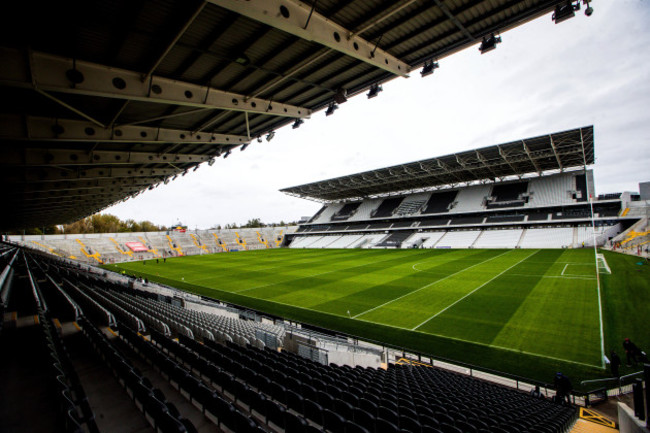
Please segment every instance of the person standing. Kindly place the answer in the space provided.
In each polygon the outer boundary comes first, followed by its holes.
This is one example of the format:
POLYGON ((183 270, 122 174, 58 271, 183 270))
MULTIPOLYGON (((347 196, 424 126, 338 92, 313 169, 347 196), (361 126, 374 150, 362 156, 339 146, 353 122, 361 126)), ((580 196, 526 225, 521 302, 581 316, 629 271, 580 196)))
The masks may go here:
POLYGON ((572 385, 569 378, 559 371, 554 378, 554 383, 556 391, 556 402, 562 404, 566 399, 566 403, 571 405, 570 396, 572 389, 572 385))
POLYGON ((628 338, 624 338, 623 347, 626 353, 627 368, 633 366, 631 365, 636 365, 637 361, 637 354, 639 351, 638 347, 628 338))

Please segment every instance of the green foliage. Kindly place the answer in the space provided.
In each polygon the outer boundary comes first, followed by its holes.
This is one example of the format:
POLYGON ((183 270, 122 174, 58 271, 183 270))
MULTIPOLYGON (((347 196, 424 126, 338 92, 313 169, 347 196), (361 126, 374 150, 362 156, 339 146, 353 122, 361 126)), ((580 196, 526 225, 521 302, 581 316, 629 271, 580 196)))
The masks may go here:
POLYGON ((86 233, 106 233, 129 232, 139 232, 162 231, 168 230, 163 226, 158 226, 149 221, 145 221, 137 222, 132 219, 122 221, 116 216, 109 214, 96 214, 91 216, 67 225, 62 226, 62 232, 71 234, 86 233))
MULTIPOLYGON (((288 318, 400 347, 404 349, 538 380, 551 380, 555 371, 563 371, 571 376, 576 386, 580 380, 607 376, 602 360, 598 300, 593 250, 299 250, 281 249, 167 259, 167 264, 133 262, 107 268, 119 269, 192 292, 288 318)), ((650 313, 650 281, 647 267, 635 265, 634 258, 606 254, 613 275, 603 277, 601 297, 605 316, 605 349, 619 349, 623 337, 629 337, 645 349, 650 348, 650 338, 645 332, 645 322, 650 313)))

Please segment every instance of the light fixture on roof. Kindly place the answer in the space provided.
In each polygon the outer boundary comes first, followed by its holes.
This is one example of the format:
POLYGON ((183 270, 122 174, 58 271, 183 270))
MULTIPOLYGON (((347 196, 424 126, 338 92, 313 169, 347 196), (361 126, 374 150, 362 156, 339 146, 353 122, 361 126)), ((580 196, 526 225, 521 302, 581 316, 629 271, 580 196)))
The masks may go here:
POLYGON ((379 92, 383 91, 383 87, 376 83, 372 85, 371 86, 367 95, 368 99, 369 99, 373 98, 377 96, 379 92))
POLYGON ((342 88, 338 90, 337 91, 334 97, 334 101, 338 104, 341 104, 347 101, 347 90, 342 88))
POLYGON ((425 61, 421 72, 420 72, 422 77, 425 77, 429 75, 433 74, 434 70, 438 68, 439 66, 438 62, 432 61, 425 61))
POLYGON ((570 1, 565 1, 557 5, 554 12, 552 16, 552 20, 557 24, 567 20, 575 16, 575 11, 578 11, 580 8, 580 0, 574 1, 570 1))
POLYGON ((241 54, 235 58, 234 62, 241 65, 245 66, 249 64, 250 63, 250 59, 245 54, 241 54))
POLYGON ((194 167, 193 172, 194 172, 198 170, 200 164, 198 164, 194 167))
POLYGON ((266 136, 266 141, 269 142, 273 139, 275 135, 275 131, 270 131, 266 136))
POLYGON ((327 115, 325 116, 329 116, 333 114, 335 110, 339 108, 337 104, 333 102, 332 101, 328 107, 325 114, 327 115))
POLYGON ((164 184, 166 185, 170 182, 170 178, 165 178, 164 180, 164 184))
POLYGON ((176 174, 172 177, 172 181, 177 179, 177 174, 176 174))
POLYGON ((215 163, 215 158, 213 158, 208 161, 208 165, 211 166, 215 163))
POLYGON ((585 10, 585 15, 589 17, 590 16, 593 14, 593 9, 589 4, 590 0, 583 0, 583 3, 587 6, 585 10))
POLYGON ((181 175, 184 176, 189 172, 186 170, 184 170, 181 175))
POLYGON ((300 127, 304 122, 305 121, 300 118, 296 118, 292 126, 292 129, 296 129, 300 127))
POLYGON ((240 151, 243 151, 249 146, 250 142, 246 143, 245 143, 240 147, 240 151))
POLYGON ((258 136, 257 138, 257 142, 260 143, 262 143, 262 139, 261 136, 258 136))
POLYGON ((489 37, 483 37, 483 39, 479 48, 479 51, 483 54, 487 52, 491 51, 495 49, 497 44, 502 42, 502 40, 500 36, 495 36, 493 32, 489 37))
POLYGON ((224 154, 223 158, 224 157, 225 160, 231 153, 231 151, 229 150, 224 154))

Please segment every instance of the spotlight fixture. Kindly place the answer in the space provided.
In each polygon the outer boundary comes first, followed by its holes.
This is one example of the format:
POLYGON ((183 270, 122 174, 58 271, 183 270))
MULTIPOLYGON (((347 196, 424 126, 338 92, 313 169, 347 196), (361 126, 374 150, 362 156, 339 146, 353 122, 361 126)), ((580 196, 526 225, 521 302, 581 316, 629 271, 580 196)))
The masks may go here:
POLYGON ((182 176, 185 176, 188 172, 189 171, 185 170, 182 172, 182 176))
POLYGON ((208 165, 211 166, 215 163, 215 158, 213 158, 208 161, 208 165))
POLYGON ((164 180, 164 184, 167 185, 170 181, 170 179, 169 178, 165 178, 164 180))
POLYGON ((240 148, 240 151, 243 151, 249 146, 250 142, 248 143, 243 144, 240 148))
POLYGON ((296 129, 300 127, 304 122, 305 121, 300 118, 296 118, 294 124, 292 125, 292 129, 296 129))
POLYGON ((502 40, 500 36, 495 36, 493 32, 489 37, 483 37, 483 39, 479 48, 479 51, 483 54, 487 52, 491 51, 495 49, 497 44, 502 42, 502 40))
POLYGON ((194 167, 193 172, 194 172, 198 170, 199 166, 199 164, 198 164, 194 167))
POLYGON ((571 0, 569 1, 565 1, 557 5, 554 12, 552 16, 552 20, 557 24, 567 20, 575 16, 575 11, 578 11, 580 8, 580 0, 575 1, 571 0))
POLYGON ((589 17, 590 16, 593 14, 593 9, 589 4, 590 0, 583 0, 583 3, 587 6, 585 10, 585 15, 589 17))
POLYGON ((270 131, 266 136, 266 141, 269 142, 273 139, 275 135, 275 131, 270 131))
POLYGON ((339 104, 343 103, 347 101, 347 90, 345 89, 338 89, 334 97, 335 103, 339 104))
POLYGON ((379 92, 383 91, 383 87, 376 83, 372 85, 371 86, 367 95, 368 99, 369 99, 373 98, 377 96, 379 92))
POLYGON ((177 174, 176 174, 172 177, 172 181, 177 179, 177 174))
POLYGON ((329 116, 333 114, 335 110, 339 108, 337 104, 333 102, 332 101, 328 107, 325 114, 327 115, 325 116, 329 116))
POLYGON ((438 62, 433 61, 429 61, 429 62, 425 61, 421 72, 420 72, 422 77, 425 77, 429 75, 433 74, 434 70, 438 68, 439 66, 438 62))
POLYGON ((229 150, 224 154, 223 158, 224 157, 225 160, 231 153, 231 151, 229 150))
POLYGON ((261 136, 258 136, 257 138, 257 142, 260 143, 262 143, 262 139, 261 136))

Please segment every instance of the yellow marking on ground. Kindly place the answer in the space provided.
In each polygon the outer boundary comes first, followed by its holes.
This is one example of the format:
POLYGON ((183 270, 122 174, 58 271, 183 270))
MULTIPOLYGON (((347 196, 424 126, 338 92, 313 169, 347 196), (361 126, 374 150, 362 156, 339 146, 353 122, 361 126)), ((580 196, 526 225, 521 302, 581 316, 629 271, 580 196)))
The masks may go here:
POLYGON ((106 329, 112 334, 117 337, 119 335, 116 332, 109 327, 106 329))
POLYGON ((53 318, 55 319, 52 319, 52 321, 54 324, 56 328, 61 329, 62 327, 60 322, 57 318, 53 318))
POLYGON ((570 433, 615 433, 619 431, 614 428, 602 425, 582 419, 578 419, 570 433))
POLYGON ((35 324, 39 324, 40 322, 38 315, 34 315, 33 318, 34 316, 34 322, 35 324))
POLYGON ((81 331, 82 329, 76 321, 74 321, 73 324, 77 329, 77 330, 81 331))
POLYGON ((584 408, 580 407, 580 419, 601 425, 610 429, 615 429, 616 425, 614 421, 612 421, 608 418, 601 414, 591 409, 584 408))
POLYGON ((405 358, 400 358, 396 363, 396 364, 401 365, 412 365, 416 366, 433 367, 429 364, 423 363, 419 361, 412 360, 405 358))

